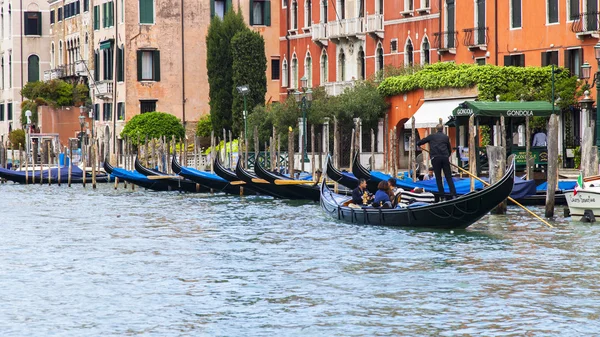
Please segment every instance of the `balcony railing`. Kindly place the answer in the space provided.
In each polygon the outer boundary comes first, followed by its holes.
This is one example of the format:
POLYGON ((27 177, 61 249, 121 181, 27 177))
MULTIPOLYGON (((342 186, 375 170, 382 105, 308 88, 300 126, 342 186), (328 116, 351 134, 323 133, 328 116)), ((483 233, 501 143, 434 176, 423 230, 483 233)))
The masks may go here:
POLYGON ((366 20, 367 23, 365 28, 367 33, 372 33, 383 32, 384 30, 384 19, 382 14, 373 14, 371 15, 367 15, 366 20))
POLYGON ((350 88, 354 86, 355 85, 355 81, 341 81, 337 82, 332 82, 326 83, 322 86, 324 87, 327 94, 331 96, 336 96, 342 94, 346 88, 350 88))
POLYGON ((87 62, 83 60, 77 60, 75 64, 75 71, 78 76, 87 76, 88 74, 87 66, 87 62))
POLYGON ((45 72, 44 70, 44 75, 43 79, 45 82, 50 81, 51 77, 51 70, 46 70, 45 72))
POLYGON ((599 24, 600 20, 600 12, 590 12, 582 13, 578 15, 571 17, 573 21, 571 25, 571 31, 575 33, 579 36, 597 34, 600 28, 599 24))
POLYGON ((457 39, 458 35, 458 31, 445 31, 443 32, 438 32, 434 33, 434 44, 438 51, 443 52, 448 51, 455 50, 458 45, 458 41, 457 39))
POLYGON ((312 25, 312 40, 315 41, 324 40, 328 39, 328 33, 327 28, 328 30, 328 24, 326 23, 318 23, 312 25))
POLYGON ((50 80, 58 79, 64 77, 64 67, 62 66, 58 66, 57 68, 50 70, 50 80))
POLYGON ((95 87, 93 92, 95 93, 98 98, 112 97, 113 93, 113 81, 111 80, 106 80, 104 81, 100 81, 96 82, 95 87))
POLYGON ((358 18, 344 19, 340 20, 331 22, 328 23, 328 28, 329 38, 346 38, 363 34, 364 32, 364 23, 363 18, 357 17, 358 18))
POLYGON ((476 27, 474 28, 463 29, 464 34, 463 44, 470 49, 479 48, 484 49, 487 45, 489 40, 488 35, 488 27, 476 27))

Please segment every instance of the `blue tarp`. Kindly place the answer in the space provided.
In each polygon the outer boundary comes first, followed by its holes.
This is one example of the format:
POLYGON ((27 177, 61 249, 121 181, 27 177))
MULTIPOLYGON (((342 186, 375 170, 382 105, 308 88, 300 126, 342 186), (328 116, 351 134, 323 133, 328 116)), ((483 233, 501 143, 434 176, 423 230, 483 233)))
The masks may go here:
POLYGON ((228 183, 228 181, 215 174, 208 172, 200 171, 190 167, 181 167, 181 172, 185 175, 198 176, 206 179, 210 179, 220 181, 226 183, 228 183))
MULTIPOLYGON (((71 178, 83 178, 83 172, 80 168, 76 166, 72 166, 71 178)), ((0 167, 0 172, 5 172, 8 174, 15 176, 21 176, 25 177, 25 170, 21 171, 8 170, 0 167)), ((68 166, 61 166, 60 172, 61 180, 67 181, 68 177, 68 166)), ((38 169, 33 172, 29 170, 27 175, 31 178, 33 175, 38 181, 40 176, 40 171, 38 169)), ((58 167, 50 168, 51 177, 55 180, 58 176, 58 167)), ((41 175, 43 179, 48 177, 48 168, 43 168, 41 175)))
MULTIPOLYGON (((576 185, 576 181, 559 181, 558 184, 558 190, 562 190, 563 191, 568 190, 572 190, 574 189, 576 185)), ((537 191, 546 191, 547 189, 547 182, 545 182, 537 186, 537 191)))
MULTIPOLYGON (((399 188, 411 190, 418 187, 423 188, 429 192, 438 192, 437 185, 435 179, 426 181, 420 181, 414 182, 405 177, 401 177, 401 179, 397 179, 397 184, 399 188)), ((470 192, 470 179, 453 178, 456 189, 457 194, 461 195, 466 194, 470 192)), ((381 180, 387 180, 392 176, 379 172, 375 171, 371 171, 371 176, 376 179, 381 180)), ((484 185, 480 182, 476 181, 475 186, 476 189, 482 189, 484 185)), ((444 177, 444 188, 446 193, 449 193, 449 188, 447 182, 444 177)))
MULTIPOLYGON (((526 180, 515 176, 514 181, 513 189, 510 195, 513 199, 519 199, 536 194, 536 188, 534 180, 526 180)), ((489 183, 489 178, 480 178, 485 181, 489 183)))

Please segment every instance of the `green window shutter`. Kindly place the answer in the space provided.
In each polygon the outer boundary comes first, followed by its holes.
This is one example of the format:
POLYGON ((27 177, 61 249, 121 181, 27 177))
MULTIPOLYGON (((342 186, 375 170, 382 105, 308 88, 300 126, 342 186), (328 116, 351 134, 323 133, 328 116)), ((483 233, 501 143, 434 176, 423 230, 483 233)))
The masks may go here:
POLYGON ((232 0, 226 0, 226 6, 225 11, 227 12, 231 10, 232 10, 233 6, 232 8, 232 0))
POLYGON ((156 50, 154 51, 153 52, 153 58, 154 76, 154 81, 160 81, 160 51, 156 50))
POLYGON ((140 24, 153 24, 154 22, 154 0, 139 0, 140 20, 140 24))
POLYGON ((142 52, 143 51, 139 50, 137 52, 137 75, 138 81, 142 81, 142 52))
POLYGON ((103 3, 102 6, 102 27, 105 28, 107 27, 107 16, 106 3, 103 3))
POLYGON ((39 18, 37 22, 37 35, 42 35, 42 16, 43 18, 42 12, 39 12, 39 18))
POLYGON ((114 13, 113 2, 109 2, 107 3, 108 15, 108 26, 111 27, 114 25, 114 19, 113 15, 114 13))
POLYGON ((253 17, 254 13, 253 6, 254 8, 254 0, 250 0, 249 2, 250 6, 249 11, 249 25, 254 25, 253 17))
POLYGON ((94 6, 93 11, 93 16, 94 24, 93 22, 94 30, 98 30, 99 28, 99 24, 98 20, 99 16, 98 10, 98 6, 94 6))
POLYGON ((215 16, 215 7, 214 0, 210 0, 210 14, 211 18, 215 16))
POLYGON ((98 51, 95 51, 94 56, 94 81, 98 81, 100 76, 100 68, 99 55, 98 51))
POLYGON ((271 6, 270 1, 265 1, 267 2, 264 2, 264 25, 266 26, 270 26, 271 24, 271 6))
POLYGON ((118 66, 117 70, 118 78, 116 79, 120 82, 123 82, 124 80, 124 49, 122 48, 118 48, 118 56, 117 60, 118 66))

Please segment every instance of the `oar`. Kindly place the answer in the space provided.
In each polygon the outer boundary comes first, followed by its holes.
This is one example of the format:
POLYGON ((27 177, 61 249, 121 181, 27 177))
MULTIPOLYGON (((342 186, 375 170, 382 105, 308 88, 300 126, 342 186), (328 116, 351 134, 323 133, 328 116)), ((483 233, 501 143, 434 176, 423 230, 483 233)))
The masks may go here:
POLYGON ((148 176, 146 177, 150 180, 157 180, 174 179, 183 179, 183 177, 179 176, 172 176, 168 175, 162 176, 158 176, 154 175, 156 176, 148 176))
MULTIPOLYGON (((531 215, 539 220, 546 225, 551 228, 555 228, 553 226, 536 214, 515 200, 509 196, 510 197, 506 198, 527 212, 531 215)), ((460 170, 464 173, 483 183, 486 186, 490 186, 490 184, 486 182, 470 172, 470 171, 464 169, 459 166, 452 163, 450 163, 452 166, 460 170)), ((429 151, 425 149, 421 149, 424 151, 429 153, 429 151)))
POLYGON ((230 183, 230 184, 235 186, 238 185, 243 185, 247 183, 243 181, 233 181, 231 182, 230 183))
POLYGON ((302 185, 309 184, 313 185, 317 183, 318 182, 307 180, 276 180, 274 181, 275 185, 302 185))
POLYGON ((257 178, 252 178, 252 180, 250 180, 254 183, 265 184, 269 184, 271 183, 263 179, 257 178))

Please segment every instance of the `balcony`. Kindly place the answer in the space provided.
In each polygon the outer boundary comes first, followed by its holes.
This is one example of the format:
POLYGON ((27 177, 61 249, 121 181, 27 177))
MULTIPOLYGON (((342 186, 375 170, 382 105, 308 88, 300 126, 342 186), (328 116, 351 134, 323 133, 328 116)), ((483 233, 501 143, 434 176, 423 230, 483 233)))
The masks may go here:
POLYGON ((78 76, 86 76, 88 75, 87 62, 83 60, 77 60, 75 64, 75 72, 77 75, 78 76))
POLYGON ((113 81, 111 80, 105 80, 103 81, 97 81, 94 86, 92 86, 91 91, 93 87, 93 91, 95 93, 96 97, 100 99, 111 98, 113 94, 113 81))
POLYGON ((458 37, 458 31, 445 31, 443 32, 438 32, 434 33, 434 45, 437 50, 438 48, 438 53, 447 53, 456 54, 456 48, 458 44, 457 35, 458 37))
MULTIPOLYGON (((58 79, 64 77, 64 70, 62 66, 58 66, 58 68, 52 69, 48 71, 47 71, 49 74, 49 80, 53 80, 58 79)), ((44 79, 46 79, 46 72, 44 74, 44 79)))
POLYGON ((329 38, 335 43, 335 40, 339 40, 343 38, 349 39, 352 38, 360 39, 363 34, 365 30, 364 23, 364 18, 360 17, 355 17, 357 18, 344 19, 327 23, 327 30, 329 34, 329 38))
POLYGON ((327 46, 328 44, 328 24, 326 23, 319 23, 317 24, 313 24, 312 27, 312 38, 313 42, 320 44, 323 46, 327 46))
POLYGON ((331 96, 336 96, 342 94, 346 88, 350 88, 354 87, 355 81, 340 81, 338 82, 333 82, 325 83, 323 86, 327 94, 331 96))
POLYGON ((373 14, 371 15, 367 15, 366 19, 366 23, 365 32, 369 34, 373 35, 377 38, 384 38, 384 19, 383 14, 373 14))
POLYGON ((583 39, 587 37, 599 38, 600 36, 599 32, 600 12, 590 12, 582 13, 570 18, 574 21, 571 24, 571 31, 576 34, 577 38, 583 39))
POLYGON ((487 50, 487 45, 489 40, 488 33, 488 27, 473 27, 475 28, 462 29, 465 34, 463 41, 463 44, 468 47, 471 51, 478 49, 483 50, 487 50))
POLYGON ((45 82, 50 81, 51 77, 51 70, 47 70, 45 71, 44 72, 43 81, 45 82))

